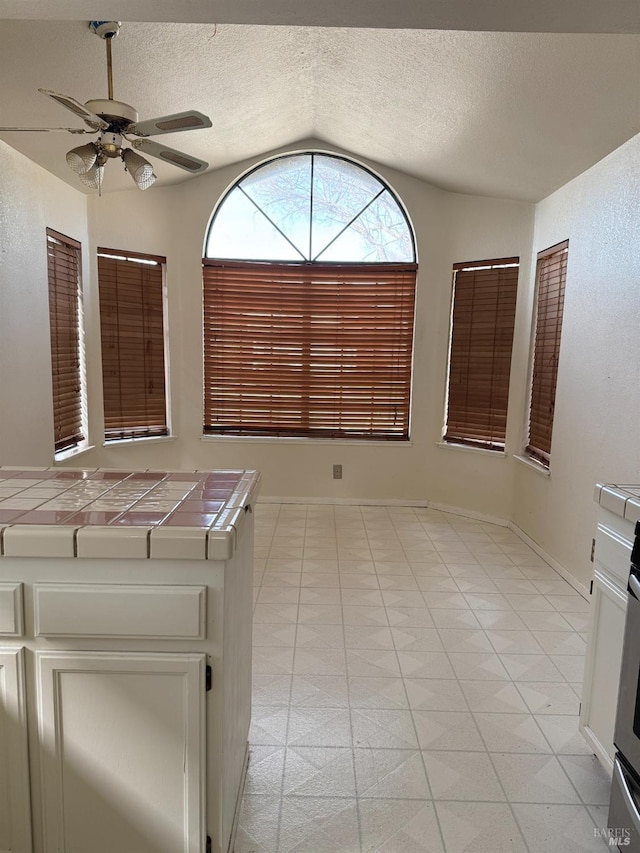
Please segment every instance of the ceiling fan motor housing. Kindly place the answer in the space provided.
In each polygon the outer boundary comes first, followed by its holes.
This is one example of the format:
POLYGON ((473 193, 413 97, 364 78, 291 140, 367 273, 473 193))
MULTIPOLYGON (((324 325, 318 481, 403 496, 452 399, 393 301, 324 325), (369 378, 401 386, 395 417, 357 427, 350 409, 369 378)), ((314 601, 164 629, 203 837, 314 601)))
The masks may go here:
POLYGON ((116 132, 120 132, 126 129, 129 125, 138 121, 138 112, 131 106, 125 103, 106 99, 88 100, 85 104, 86 109, 96 114, 109 123, 111 129, 116 132))

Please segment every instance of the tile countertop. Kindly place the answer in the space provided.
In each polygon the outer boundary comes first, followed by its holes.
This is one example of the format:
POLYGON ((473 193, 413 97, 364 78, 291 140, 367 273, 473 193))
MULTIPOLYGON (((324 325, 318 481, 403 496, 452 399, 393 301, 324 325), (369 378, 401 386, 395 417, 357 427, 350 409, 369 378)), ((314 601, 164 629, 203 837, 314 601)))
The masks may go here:
POLYGON ((594 494, 594 499, 600 506, 633 523, 640 521, 640 485, 600 484, 596 484, 594 494))
POLYGON ((0 557, 73 557, 187 559, 227 559, 232 556, 242 519, 257 498, 261 475, 253 470, 179 471, 119 471, 103 469, 20 468, 0 467, 0 557))

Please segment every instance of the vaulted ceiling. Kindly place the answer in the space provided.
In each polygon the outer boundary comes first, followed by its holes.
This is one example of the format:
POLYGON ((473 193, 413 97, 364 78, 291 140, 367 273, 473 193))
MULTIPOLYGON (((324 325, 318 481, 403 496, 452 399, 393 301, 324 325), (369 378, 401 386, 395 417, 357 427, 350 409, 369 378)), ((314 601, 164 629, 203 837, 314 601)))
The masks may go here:
MULTIPOLYGON (((214 10, 199 1, 179 4, 156 0, 155 16, 183 20, 143 21, 150 5, 142 0, 129 0, 130 17, 113 43, 115 98, 135 106, 143 119, 193 108, 211 116, 213 128, 164 136, 161 141, 208 161, 213 169, 310 138, 403 171, 449 190, 538 201, 640 131, 640 6, 612 0, 611 32, 506 32, 478 30, 477 1, 448 3, 448 20, 462 29, 422 29, 416 9, 428 6, 441 11, 436 25, 444 26, 442 4, 399 2, 396 20, 414 19, 414 28, 388 27, 389 4, 381 4, 368 27, 333 26, 319 12, 303 26, 281 25, 288 9, 284 0, 269 7, 280 26, 266 24, 264 9, 246 0, 214 10), (256 23, 234 23, 245 16, 256 23)), ((81 121, 36 91, 41 87, 63 92, 80 101, 106 97, 105 44, 88 30, 87 20, 18 20, 16 0, 0 2, 0 126, 81 126, 81 121)), ((85 190, 65 163, 65 151, 91 138, 59 133, 5 133, 0 138, 78 189, 85 190)), ((119 163, 109 163, 103 191, 132 188, 119 163)), ((159 185, 190 179, 184 172, 154 159, 159 185)), ((71 18, 81 14, 73 0, 48 0, 47 12, 71 18)), ((600 5, 584 2, 584 29, 606 28, 597 18, 600 5)), ((300 10, 313 8, 308 2, 290 5, 289 19, 300 21, 300 10)), ((559 31, 565 27, 566 2, 555 2, 559 31)), ((102 2, 102 15, 121 12, 117 2, 102 2)), ((346 19, 354 21, 362 4, 356 1, 346 19)), ((531 17, 514 26, 540 26, 531 17)))

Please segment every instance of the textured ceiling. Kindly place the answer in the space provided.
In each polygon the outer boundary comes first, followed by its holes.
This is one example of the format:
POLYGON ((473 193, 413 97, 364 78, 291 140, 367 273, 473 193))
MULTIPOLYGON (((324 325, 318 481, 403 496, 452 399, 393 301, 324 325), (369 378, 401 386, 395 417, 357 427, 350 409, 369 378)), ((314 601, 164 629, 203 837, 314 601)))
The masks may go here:
MULTIPOLYGON (((640 131, 640 35, 471 32, 436 30, 368 29, 218 24, 125 23, 113 44, 115 97, 136 107, 143 119, 194 107, 212 117, 212 129, 164 136, 160 141, 206 160, 215 169, 311 137, 456 191, 531 200, 543 198, 640 131)), ((90 32, 85 22, 2 20, 0 24, 0 125, 26 126, 80 126, 74 116, 37 92, 38 87, 54 89, 83 101, 106 97, 105 44, 90 32)), ((64 152, 92 137, 22 133, 0 134, 0 138, 74 186, 84 189, 66 165, 64 152)), ((108 163, 104 192, 133 187, 118 162, 108 163)), ((185 172, 154 160, 159 185, 191 179, 185 172)))

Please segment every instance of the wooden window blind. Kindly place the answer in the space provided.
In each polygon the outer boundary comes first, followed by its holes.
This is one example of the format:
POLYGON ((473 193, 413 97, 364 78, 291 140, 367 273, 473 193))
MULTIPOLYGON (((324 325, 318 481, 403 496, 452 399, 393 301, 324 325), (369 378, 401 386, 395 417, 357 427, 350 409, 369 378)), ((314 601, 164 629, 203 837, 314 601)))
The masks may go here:
POLYGON ((81 296, 80 292, 81 244, 50 229, 46 229, 50 328, 51 344, 54 428, 54 446, 56 452, 76 446, 85 439, 83 420, 82 325, 81 296))
POLYGON ((519 259, 515 257, 454 265, 454 285, 450 350, 447 413, 444 441, 496 450, 503 450, 505 442, 510 372, 516 305, 519 259))
POLYGON ((563 311, 568 252, 568 241, 564 241, 538 254, 536 273, 537 311, 535 332, 528 442, 525 453, 548 467, 550 458, 563 311))
POLYGON ((98 248, 98 266, 105 432, 105 441, 168 435, 166 405, 163 266, 166 261, 163 257, 118 250, 98 248))
POLYGON ((252 435, 408 440, 416 264, 271 264, 244 262, 203 261, 204 297, 204 432, 252 435))

